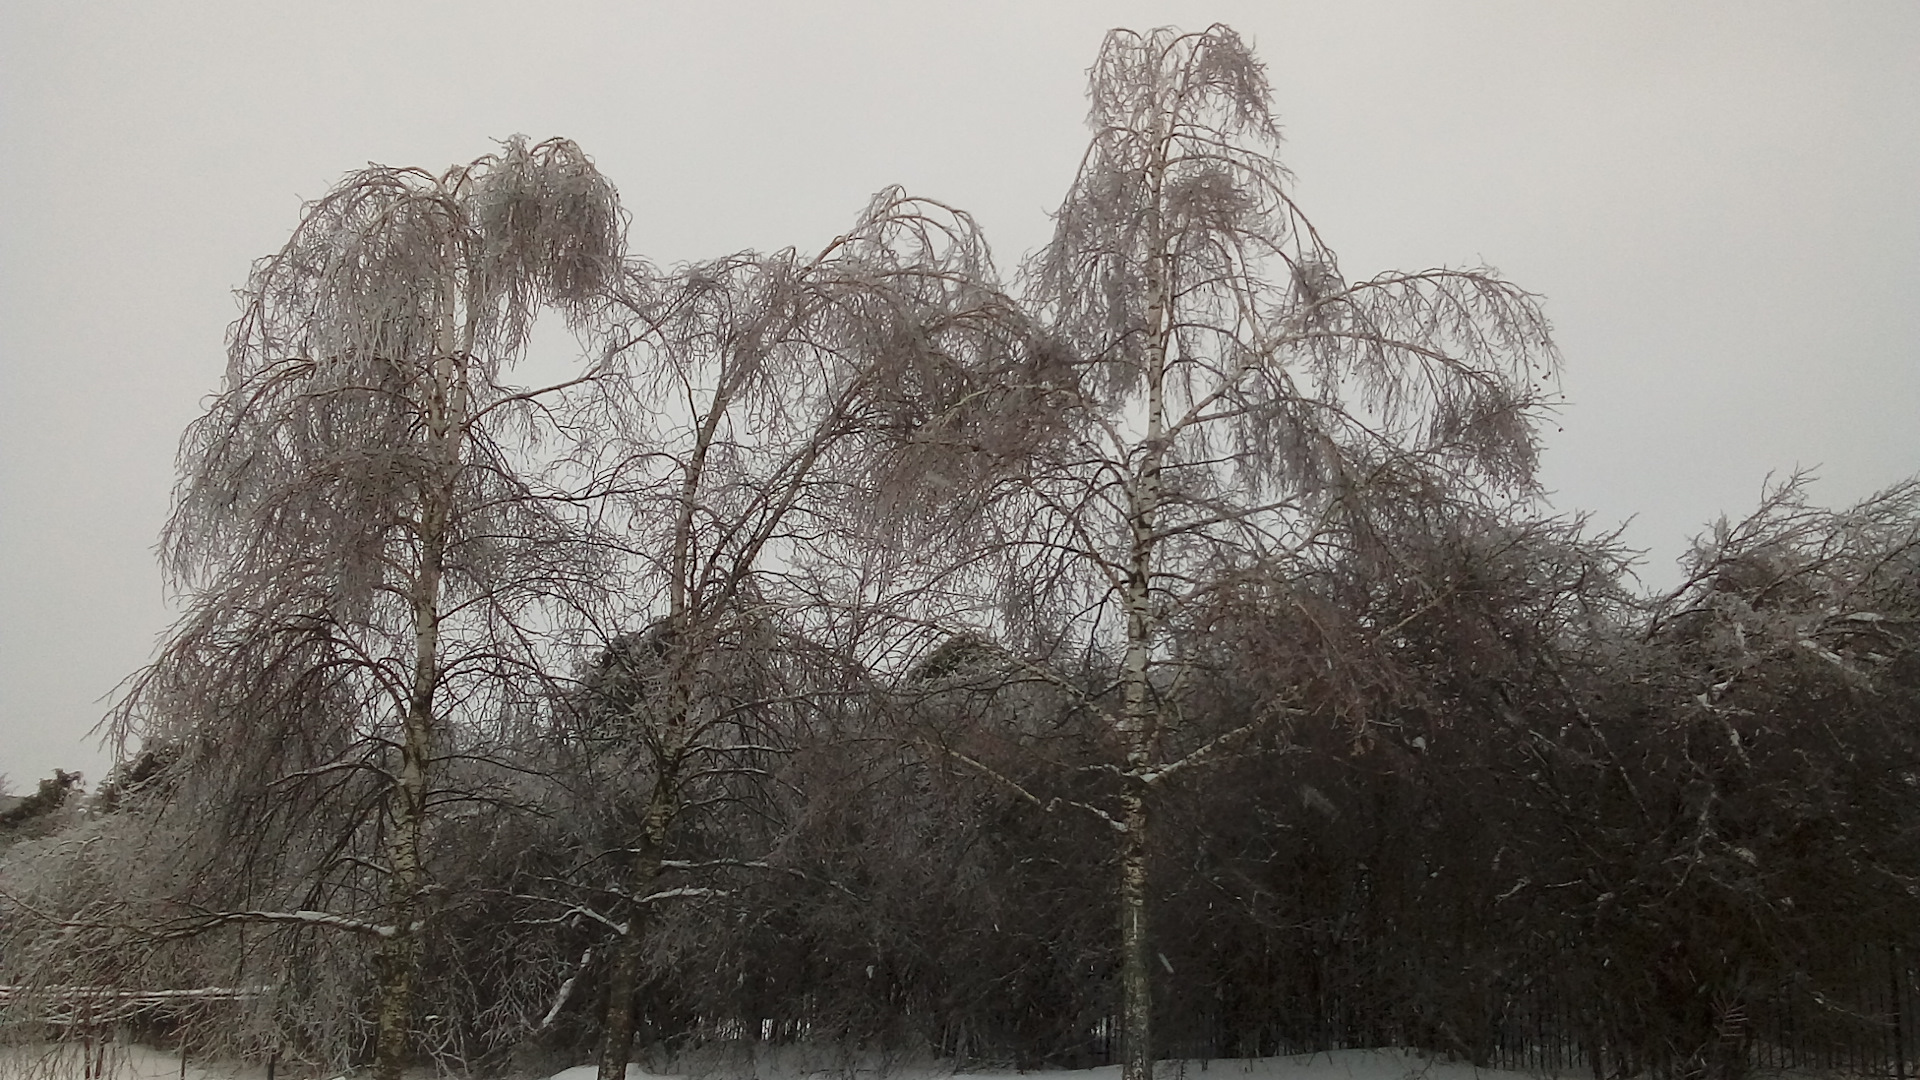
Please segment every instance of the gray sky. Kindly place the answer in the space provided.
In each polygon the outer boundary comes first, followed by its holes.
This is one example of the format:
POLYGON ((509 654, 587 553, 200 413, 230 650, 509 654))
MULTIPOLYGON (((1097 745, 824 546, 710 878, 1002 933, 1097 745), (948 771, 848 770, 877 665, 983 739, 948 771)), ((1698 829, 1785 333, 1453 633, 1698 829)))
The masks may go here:
POLYGON ((1565 355, 1567 404, 1549 436, 1545 475, 1557 507, 1628 527, 1652 585, 1673 580, 1673 561, 1708 520, 1752 507, 1768 474, 1817 466, 1821 501, 1844 504, 1920 470, 1920 5, 1908 0, 1829 2, 1378 2, 654 3, 134 3, 9 0, 0 19, 0 770, 21 790, 59 765, 102 777, 107 760, 87 735, 117 683, 149 658, 170 617, 152 547, 167 510, 176 441, 221 373, 223 333, 251 260, 277 249, 306 201, 366 161, 437 168, 479 156, 508 134, 574 137, 623 191, 634 249, 664 264, 741 249, 823 245, 890 182, 974 211, 1008 271, 1037 243, 1085 145, 1083 74, 1108 26, 1233 24, 1268 63, 1300 201, 1354 278, 1382 269, 1485 262, 1545 297, 1565 355))

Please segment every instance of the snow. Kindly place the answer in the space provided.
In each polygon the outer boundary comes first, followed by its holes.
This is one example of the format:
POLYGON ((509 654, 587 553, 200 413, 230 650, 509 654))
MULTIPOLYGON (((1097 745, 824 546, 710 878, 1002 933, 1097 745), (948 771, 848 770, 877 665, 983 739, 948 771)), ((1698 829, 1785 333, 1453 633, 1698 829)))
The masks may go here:
MULTIPOLYGON (((1379 1050, 1348 1050, 1273 1058, 1200 1061, 1162 1061, 1156 1069, 1156 1080, 1537 1080, 1532 1074, 1476 1067, 1468 1063, 1447 1061, 1410 1050, 1383 1049, 1379 1050)), ((799 1069, 776 1067, 751 1070, 761 1080, 986 1080, 1119 1080, 1120 1065, 1077 1070, 957 1072, 935 1066, 898 1066, 887 1069, 844 1068, 799 1069)), ((548 1080, 595 1080, 595 1066, 584 1065, 557 1072, 548 1080)), ((630 1063, 626 1080, 667 1080, 671 1074, 654 1074, 630 1063)), ((703 1080, 697 1073, 684 1080, 703 1080)))
MULTIPOLYGON (((103 1080, 254 1080, 264 1080, 265 1065, 230 1067, 189 1061, 184 1071, 179 1057, 172 1053, 141 1046, 114 1045, 110 1051, 110 1067, 103 1080)), ((86 1074, 78 1051, 66 1052, 51 1075, 45 1071, 45 1047, 0 1047, 0 1078, 11 1080, 16 1077, 52 1080, 78 1080, 86 1074)), ((300 1074, 283 1069, 278 1074, 281 1080, 292 1080, 300 1074)))
MULTIPOLYGON (((1528 1074, 1477 1068, 1470 1064, 1436 1059, 1409 1050, 1352 1050, 1272 1058, 1161 1062, 1155 1073, 1157 1080, 1512 1080, 1528 1074)), ((981 1080, 1019 1075, 1026 1080, 1119 1080, 1120 1066, 1114 1065, 1092 1069, 1029 1074, 997 1073, 966 1074, 981 1080)))
MULTIPOLYGON (((1276 1058, 1161 1062, 1156 1071, 1157 1080, 1527 1080, 1529 1074, 1477 1068, 1469 1064, 1432 1058, 1412 1050, 1344 1050, 1276 1058)), ((1009 1080, 1118 1080, 1121 1071, 1117 1065, 1082 1070, 958 1072, 929 1065, 866 1069, 800 1067, 776 1058, 748 1072, 759 1080, 1009 1080)), ((109 1080, 264 1080, 264 1065, 230 1067, 189 1061, 184 1071, 177 1055, 149 1048, 121 1046, 109 1080)), ((0 1077, 45 1076, 38 1068, 40 1051, 32 1048, 0 1048, 0 1077)), ((555 1072, 549 1080, 594 1080, 596 1068, 590 1063, 555 1072)), ((652 1074, 636 1064, 629 1064, 625 1080, 683 1080, 678 1074, 652 1074)), ((310 1070, 285 1064, 278 1071, 279 1080, 312 1080, 310 1070)), ((78 1056, 70 1059, 53 1080, 83 1076, 78 1056)), ((729 1074, 731 1070, 716 1070, 713 1078, 729 1074)), ((705 1080, 699 1073, 684 1080, 705 1080)))

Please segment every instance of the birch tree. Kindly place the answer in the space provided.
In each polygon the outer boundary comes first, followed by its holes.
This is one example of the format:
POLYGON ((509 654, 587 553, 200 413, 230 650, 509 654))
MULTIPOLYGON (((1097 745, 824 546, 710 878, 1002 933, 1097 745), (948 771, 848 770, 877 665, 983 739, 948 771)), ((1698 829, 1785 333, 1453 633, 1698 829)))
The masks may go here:
POLYGON ((767 772, 766 755, 782 748, 765 737, 770 713, 793 711, 807 693, 831 699, 848 685, 803 687, 793 682, 831 651, 848 670, 860 664, 849 639, 789 647, 824 628, 819 595, 804 572, 843 530, 839 511, 864 500, 869 480, 901 463, 893 447, 912 436, 958 376, 1021 354, 1021 321, 994 281, 988 251, 970 217, 890 188, 877 195, 853 228, 815 255, 750 253, 685 267, 663 280, 636 269, 623 293, 624 424, 609 432, 605 488, 624 516, 646 632, 616 639, 599 674, 598 729, 622 733, 638 816, 614 854, 625 880, 600 894, 616 906, 599 914, 618 937, 607 986, 599 1076, 618 1080, 632 1054, 635 988, 643 970, 646 913, 663 899, 698 900, 712 889, 662 882, 688 869, 668 851, 675 824, 710 799, 723 778, 767 772))
POLYGON ((157 929, 173 937, 241 922, 288 934, 337 931, 366 942, 373 956, 372 1030, 377 1077, 396 1079, 406 1063, 423 938, 437 890, 428 851, 432 822, 463 797, 444 785, 447 762, 484 744, 487 725, 538 690, 551 632, 600 585, 604 547, 534 467, 552 441, 558 387, 529 390, 505 382, 543 305, 558 309, 578 329, 596 314, 621 263, 621 221, 614 191, 574 143, 513 140, 496 153, 441 173, 376 166, 354 173, 307 209, 287 245, 255 266, 232 329, 224 387, 183 438, 180 482, 162 546, 166 566, 185 595, 186 611, 156 662, 138 677, 111 727, 123 744, 145 739, 179 748, 177 794, 165 808, 183 837, 169 860, 197 869, 158 900, 157 929))
POLYGON ((1203 763, 1286 711, 1281 699, 1246 726, 1197 745, 1182 736, 1177 697, 1184 676, 1172 637, 1186 610, 1245 569, 1308 557, 1318 545, 1353 537, 1368 498, 1411 483, 1523 492, 1532 482, 1538 388, 1557 360, 1535 298, 1482 269, 1391 272, 1352 282, 1290 197, 1263 67, 1232 29, 1216 25, 1201 33, 1111 31, 1090 74, 1092 141, 1055 219, 1054 238, 1025 265, 1024 294, 1063 358, 1034 390, 1045 438, 1007 471, 995 575, 1007 583, 998 626, 1040 657, 1089 642, 1115 656, 1119 675, 1111 696, 1085 701, 1104 715, 1115 743, 1117 791, 1103 814, 1119 844, 1122 1029, 1125 1080, 1148 1080, 1152 1067, 1148 902, 1155 796, 1168 779, 1203 763))

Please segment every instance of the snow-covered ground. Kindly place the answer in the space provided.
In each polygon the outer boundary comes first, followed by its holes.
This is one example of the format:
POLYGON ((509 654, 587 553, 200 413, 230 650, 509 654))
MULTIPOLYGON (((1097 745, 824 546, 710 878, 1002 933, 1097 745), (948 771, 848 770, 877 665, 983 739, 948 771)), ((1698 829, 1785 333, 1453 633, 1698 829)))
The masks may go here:
MULTIPOLYGON (((108 1057, 110 1069, 104 1080, 202 1080, 263 1080, 266 1068, 202 1068, 199 1063, 189 1061, 184 1071, 178 1055, 148 1048, 119 1046, 108 1057)), ((43 1047, 0 1047, 0 1080, 79 1080, 86 1075, 85 1063, 78 1052, 70 1052, 53 1062, 51 1072, 43 1047)), ((297 1080, 299 1074, 281 1070, 275 1080, 297 1080)))
MULTIPOLYGON (((1156 1070, 1156 1080, 1534 1080, 1530 1074, 1474 1067, 1470 1064, 1436 1059, 1413 1051, 1387 1050, 1353 1050, 1273 1058, 1161 1062, 1156 1070)), ((754 1070, 757 1080, 1024 1080, 1119 1080, 1119 1065, 1080 1070, 959 1072, 927 1066, 866 1070, 823 1069, 817 1071, 784 1069, 777 1066, 754 1070)), ((591 1064, 556 1073, 550 1080, 592 1080, 597 1073, 591 1064)), ((630 1065, 626 1080, 680 1080, 644 1072, 638 1065, 630 1065)), ((716 1070, 716 1080, 729 1074, 716 1070)))
MULTIPOLYGON (((1339 1051, 1277 1058, 1217 1060, 1208 1062, 1162 1062, 1155 1074, 1161 1080, 1523 1080, 1528 1074, 1483 1069, 1400 1050, 1339 1051)), ((1119 1067, 1020 1073, 1006 1072, 956 1072, 931 1066, 905 1066, 887 1069, 812 1069, 775 1058, 740 1071, 713 1069, 710 1080, 731 1080, 740 1074, 760 1080, 1053 1080, 1119 1080, 1119 1067)), ((233 1068, 189 1061, 184 1069, 176 1055, 146 1048, 122 1049, 109 1080, 265 1080, 265 1066, 233 1068)), ((0 1079, 47 1077, 38 1053, 0 1048, 0 1079)), ((555 1073, 551 1080, 593 1080, 596 1070, 590 1064, 555 1073)), ((275 1080, 311 1080, 313 1074, 297 1067, 282 1066, 275 1080)), ((630 1065, 627 1080, 680 1080, 678 1076, 652 1074, 630 1065)), ((84 1073, 76 1056, 56 1076, 58 1080, 79 1079, 84 1073)))

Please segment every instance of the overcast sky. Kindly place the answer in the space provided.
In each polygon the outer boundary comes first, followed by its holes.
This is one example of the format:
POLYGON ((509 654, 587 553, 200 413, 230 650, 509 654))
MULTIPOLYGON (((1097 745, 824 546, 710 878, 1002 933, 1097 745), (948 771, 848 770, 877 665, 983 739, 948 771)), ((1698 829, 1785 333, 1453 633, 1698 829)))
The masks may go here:
POLYGON ((445 168, 514 133, 575 138, 623 192, 634 250, 664 264, 749 248, 819 247, 850 222, 872 192, 894 182, 974 211, 1008 272, 1039 242, 1085 144, 1083 76, 1107 27, 1228 23, 1252 40, 1269 68, 1300 202, 1354 278, 1383 269, 1486 263, 1544 297, 1565 357, 1567 403, 1549 435, 1544 477, 1557 508, 1628 528, 1650 586, 1674 580, 1673 562, 1711 519, 1752 508, 1768 475, 1815 467, 1819 500, 1844 504, 1920 471, 1920 2, 1540 2, 902 3, 133 3, 9 1, 0 7, 0 673, 0 770, 18 791, 59 765, 101 779, 108 761, 88 735, 120 680, 148 660, 170 617, 153 545, 167 510, 176 441, 221 373, 224 331, 250 262, 280 246, 307 201, 365 162, 445 168))

